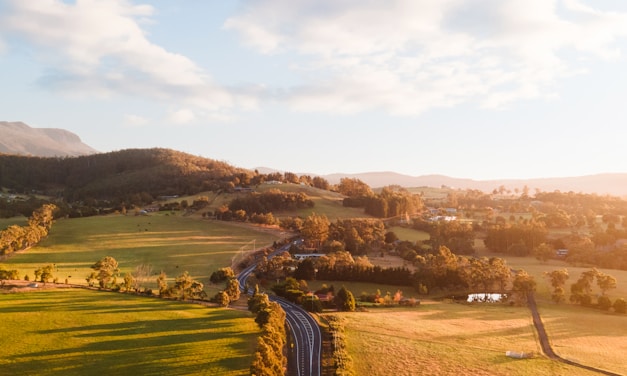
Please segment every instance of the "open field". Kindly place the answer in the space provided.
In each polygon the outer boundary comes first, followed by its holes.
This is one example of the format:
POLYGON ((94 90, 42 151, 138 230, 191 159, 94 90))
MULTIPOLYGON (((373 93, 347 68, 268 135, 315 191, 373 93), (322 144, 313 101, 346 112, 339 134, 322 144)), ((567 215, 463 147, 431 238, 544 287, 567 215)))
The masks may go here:
POLYGON ((21 216, 17 217, 5 218, 0 218, 0 230, 3 230, 12 225, 24 226, 28 224, 28 218, 21 216))
POLYGON ((405 241, 409 241, 414 243, 418 241, 424 241, 430 239, 430 235, 426 232, 406 227, 396 226, 392 226, 385 230, 395 233, 399 240, 405 241))
POLYGON ((170 215, 155 214, 148 216, 128 216, 116 215, 57 220, 48 237, 36 247, 14 255, 3 262, 7 269, 18 269, 21 275, 28 274, 34 279, 34 269, 49 264, 54 264, 55 270, 54 275, 63 283, 67 277, 69 284, 86 284, 85 278, 91 271, 90 266, 105 256, 112 256, 119 262, 121 274, 132 272, 138 264, 152 264, 153 273, 158 274, 162 269, 171 280, 186 271, 194 278, 199 280, 205 284, 205 289, 210 296, 224 286, 210 286, 209 277, 213 271, 225 266, 230 266, 233 258, 242 252, 269 245, 279 238, 273 231, 216 221, 170 215))
POLYGON ((249 312, 218 308, 208 308, 197 305, 123 294, 76 289, 55 289, 23 293, 0 294, 0 375, 93 375, 98 374, 127 375, 247 375, 254 351, 258 329, 249 312))
POLYGON ((526 308, 484 304, 466 305, 452 303, 428 301, 413 309, 372 310, 368 312, 342 313, 345 322, 348 350, 353 359, 356 374, 373 376, 396 375, 593 375, 594 373, 552 361, 540 355, 532 359, 518 360, 506 357, 505 352, 509 350, 540 353, 540 349, 529 313, 526 308))

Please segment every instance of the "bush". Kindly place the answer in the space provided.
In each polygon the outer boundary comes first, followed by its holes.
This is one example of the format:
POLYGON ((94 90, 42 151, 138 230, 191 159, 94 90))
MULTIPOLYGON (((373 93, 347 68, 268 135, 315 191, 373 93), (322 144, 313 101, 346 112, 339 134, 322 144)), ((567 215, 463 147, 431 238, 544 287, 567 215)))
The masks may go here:
POLYGON ((610 299, 606 296, 602 296, 598 298, 598 305, 599 309, 606 311, 610 311, 608 310, 612 307, 612 303, 610 299))
POLYGON ((627 313, 627 302, 622 298, 618 298, 614 303, 613 307, 616 313, 627 313))

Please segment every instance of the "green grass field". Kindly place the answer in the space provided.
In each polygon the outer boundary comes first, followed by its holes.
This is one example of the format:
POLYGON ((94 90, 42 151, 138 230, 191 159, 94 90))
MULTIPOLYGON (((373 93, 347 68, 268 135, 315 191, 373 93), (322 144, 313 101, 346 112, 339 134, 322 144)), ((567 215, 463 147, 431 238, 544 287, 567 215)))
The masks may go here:
POLYGON ((17 217, 5 218, 0 218, 0 230, 3 230, 12 225, 24 226, 28 224, 28 218, 21 216, 17 217))
POLYGON ((138 264, 150 264, 157 275, 162 269, 171 280, 185 271, 205 284, 205 289, 210 296, 224 286, 211 286, 209 280, 210 273, 222 267, 230 266, 233 258, 242 252, 269 245, 279 238, 271 232, 219 221, 203 220, 175 215, 166 215, 157 214, 148 216, 125 216, 119 215, 101 216, 76 219, 64 219, 55 221, 49 236, 36 247, 12 256, 3 263, 7 269, 18 269, 21 275, 28 274, 34 279, 34 269, 49 264, 55 264, 54 275, 63 283, 67 277, 69 284, 86 284, 85 278, 91 271, 90 266, 105 256, 112 256, 119 262, 121 274, 133 271, 138 264))
POLYGON ((188 304, 123 294, 75 289, 55 289, 23 293, 0 293, 0 375, 134 375, 247 375, 254 351, 258 329, 249 312, 188 304))

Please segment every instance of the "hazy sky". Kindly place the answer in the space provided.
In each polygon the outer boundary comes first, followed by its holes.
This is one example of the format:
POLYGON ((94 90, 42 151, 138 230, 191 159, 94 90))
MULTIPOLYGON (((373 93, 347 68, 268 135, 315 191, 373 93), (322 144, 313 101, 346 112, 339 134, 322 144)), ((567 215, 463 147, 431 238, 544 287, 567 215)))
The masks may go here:
POLYGON ((627 172, 627 1, 621 0, 277 0, 233 1, 163 0, 159 1, 101 0, 0 0, 0 121, 23 121, 34 127, 64 128, 78 134, 85 143, 103 152, 130 148, 167 147, 227 162, 243 168, 268 167, 299 173, 391 171, 412 175, 437 174, 478 179, 574 176, 605 172, 627 172))

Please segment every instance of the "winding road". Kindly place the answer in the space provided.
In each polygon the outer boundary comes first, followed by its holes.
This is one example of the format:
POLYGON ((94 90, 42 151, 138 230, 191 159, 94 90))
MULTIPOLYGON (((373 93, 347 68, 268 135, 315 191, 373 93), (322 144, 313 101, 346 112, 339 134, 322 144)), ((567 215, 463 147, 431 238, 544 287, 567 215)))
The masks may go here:
MULTIPOLYGON (((270 296, 271 300, 276 302, 281 305, 286 314, 286 320, 291 334, 293 346, 289 356, 290 371, 290 375, 303 376, 320 376, 321 370, 321 359, 322 337, 319 326, 310 314, 299 306, 278 297, 270 296)), ((256 268, 256 264, 253 264, 241 271, 237 277, 243 292, 247 294, 252 294, 253 290, 246 286, 246 281, 250 275, 256 268)), ((288 243, 272 253, 268 257, 270 258, 277 254, 287 251, 292 243, 288 243)))

